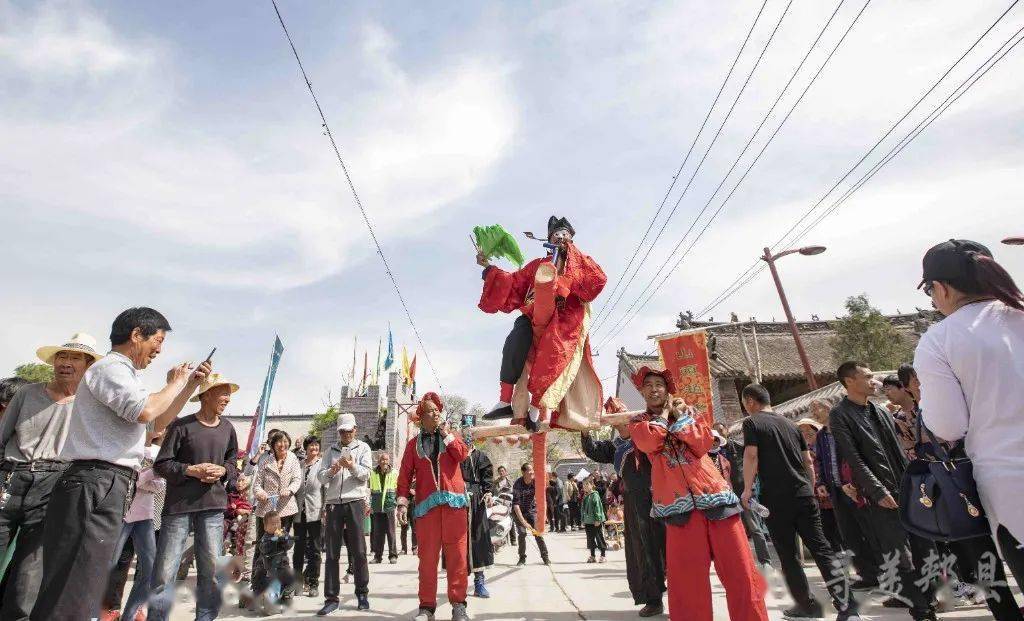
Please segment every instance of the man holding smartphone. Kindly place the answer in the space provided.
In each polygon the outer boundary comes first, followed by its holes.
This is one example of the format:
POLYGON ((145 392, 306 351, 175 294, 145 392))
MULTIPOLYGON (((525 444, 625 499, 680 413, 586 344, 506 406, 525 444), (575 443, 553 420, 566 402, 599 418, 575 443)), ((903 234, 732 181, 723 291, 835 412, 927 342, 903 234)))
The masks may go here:
POLYGON ((37 621, 90 618, 100 607, 118 537, 134 491, 135 482, 145 453, 146 427, 150 422, 158 433, 173 421, 212 369, 208 360, 194 368, 185 362, 174 367, 167 373, 167 383, 159 392, 149 393, 139 375, 160 353, 171 324, 154 308, 125 309, 113 322, 110 336, 112 351, 86 371, 76 393, 68 434, 60 459, 71 463, 57 482, 47 509, 43 539, 44 568, 41 589, 30 618, 37 621))
POLYGON ((326 559, 324 593, 326 602, 316 616, 326 616, 339 608, 341 547, 344 542, 354 574, 355 588, 359 610, 369 610, 368 593, 369 574, 363 525, 366 513, 367 484, 372 468, 371 449, 366 443, 356 439, 356 421, 353 414, 344 413, 339 416, 337 424, 338 441, 328 449, 322 460, 322 468, 317 475, 320 482, 324 486, 326 559))

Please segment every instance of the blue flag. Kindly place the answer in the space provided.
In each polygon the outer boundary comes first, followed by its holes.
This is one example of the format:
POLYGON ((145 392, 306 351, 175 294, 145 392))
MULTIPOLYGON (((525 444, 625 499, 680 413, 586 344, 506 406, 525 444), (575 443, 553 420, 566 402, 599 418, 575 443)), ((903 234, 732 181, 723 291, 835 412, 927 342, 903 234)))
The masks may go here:
POLYGON ((394 362, 394 350, 392 334, 391 329, 389 324, 389 329, 388 344, 387 353, 384 364, 384 370, 387 371, 393 366, 394 362))
POLYGON ((275 341, 270 363, 258 406, 254 414, 247 444, 247 452, 250 458, 258 452, 259 444, 265 432, 267 414, 269 410, 270 398, 279 363, 284 350, 283 345, 279 337, 275 336, 275 341))

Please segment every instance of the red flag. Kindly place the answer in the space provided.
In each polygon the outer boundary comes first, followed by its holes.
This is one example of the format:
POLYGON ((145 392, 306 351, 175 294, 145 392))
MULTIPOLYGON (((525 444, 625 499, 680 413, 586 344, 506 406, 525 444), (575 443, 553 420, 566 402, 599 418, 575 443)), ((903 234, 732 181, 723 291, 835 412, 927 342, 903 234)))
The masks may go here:
POLYGON ((415 384, 416 364, 416 359, 417 355, 415 353, 410 365, 409 372, 410 381, 415 384))

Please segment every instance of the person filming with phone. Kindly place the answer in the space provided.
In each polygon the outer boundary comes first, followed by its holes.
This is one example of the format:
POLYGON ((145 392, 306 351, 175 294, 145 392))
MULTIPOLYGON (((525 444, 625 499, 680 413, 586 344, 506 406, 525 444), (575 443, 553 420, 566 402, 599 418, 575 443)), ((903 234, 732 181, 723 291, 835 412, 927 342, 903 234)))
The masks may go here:
POLYGON ((319 482, 327 488, 324 494, 325 514, 325 538, 326 554, 324 591, 325 603, 317 615, 326 616, 339 608, 341 547, 343 541, 348 550, 355 580, 355 590, 359 610, 369 610, 368 593, 369 574, 364 533, 365 499, 368 495, 367 485, 372 468, 371 448, 364 442, 356 439, 356 420, 352 413, 343 413, 337 418, 338 441, 329 448, 322 459, 322 468, 318 474, 319 482))

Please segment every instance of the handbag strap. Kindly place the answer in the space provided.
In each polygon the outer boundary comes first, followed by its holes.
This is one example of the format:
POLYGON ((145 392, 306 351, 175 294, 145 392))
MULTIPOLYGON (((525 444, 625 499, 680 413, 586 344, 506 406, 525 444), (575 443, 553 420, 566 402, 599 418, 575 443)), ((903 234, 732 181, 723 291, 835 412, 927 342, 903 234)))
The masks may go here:
POLYGON ((947 463, 951 463, 952 459, 942 442, 923 424, 923 418, 922 411, 918 409, 916 413, 917 444, 921 445, 926 443, 924 439, 925 431, 931 439, 927 444, 931 446, 935 453, 942 462, 947 463))

